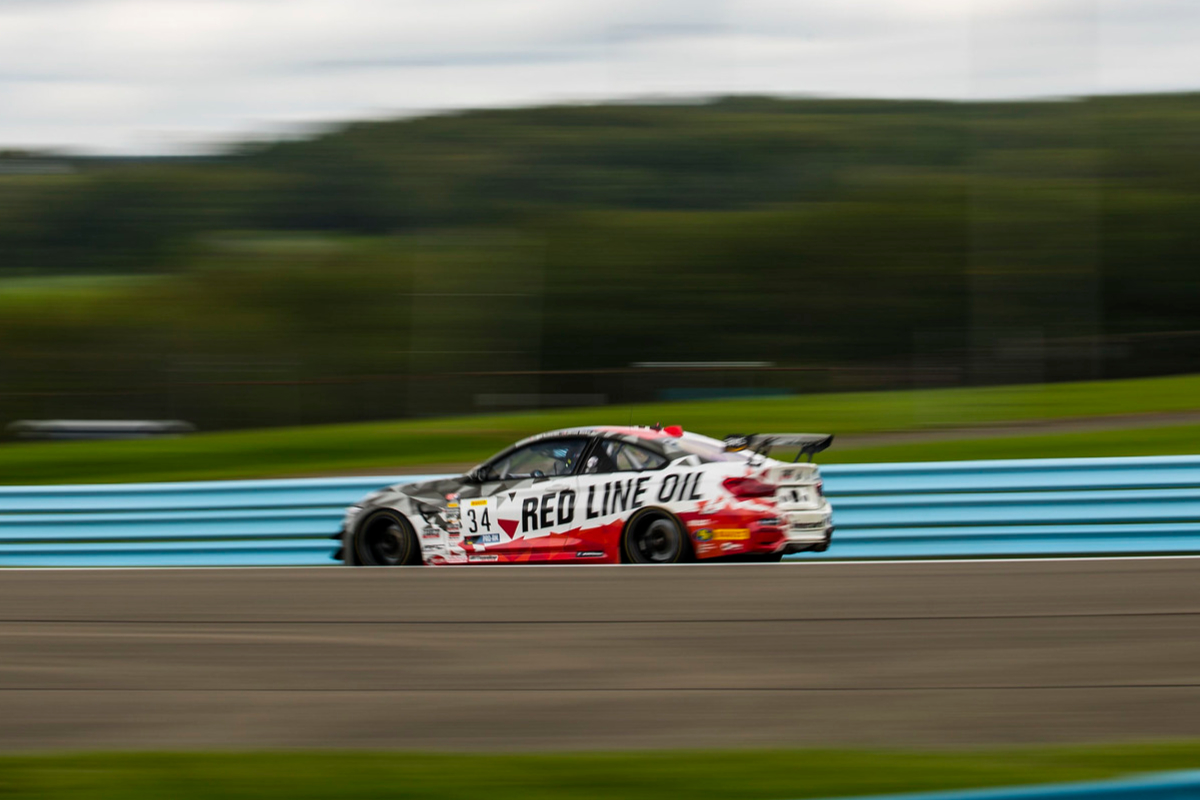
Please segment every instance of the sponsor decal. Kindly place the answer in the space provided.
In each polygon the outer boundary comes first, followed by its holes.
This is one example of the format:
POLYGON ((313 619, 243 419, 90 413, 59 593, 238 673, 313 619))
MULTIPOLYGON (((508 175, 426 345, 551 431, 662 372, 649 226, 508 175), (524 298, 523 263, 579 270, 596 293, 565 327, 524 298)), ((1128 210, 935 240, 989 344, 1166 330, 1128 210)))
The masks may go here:
POLYGON ((744 546, 733 542, 725 542, 720 545, 720 549, 723 551, 730 551, 740 549, 744 546))
POLYGON ((441 538, 439 533, 435 531, 427 531, 422 534, 422 540, 436 540, 441 538))
MULTIPOLYGON (((651 484, 655 476, 645 475, 616 479, 589 486, 577 493, 573 488, 525 497, 521 499, 519 520, 499 519, 495 522, 513 537, 539 532, 534 535, 546 535, 548 529, 566 527, 576 523, 577 517, 589 520, 631 512, 649 504, 697 501, 703 500, 700 485, 704 477, 704 471, 666 474, 656 490, 651 484)), ((471 518, 468 510, 465 522, 470 533, 471 518)), ((471 500, 471 505, 482 504, 487 502, 471 500)))
POLYGON ((703 470, 680 475, 672 473, 665 475, 657 493, 657 498, 660 503, 680 502, 703 499, 698 488, 704 475, 703 470))
POLYGON ((465 542, 473 544, 484 544, 482 545, 499 543, 501 540, 500 534, 484 534, 482 535, 465 537, 465 542))
POLYGON ((628 512, 642 507, 653 497, 660 503, 681 502, 703 499, 698 488, 704 475, 703 470, 684 474, 670 473, 664 476, 657 492, 649 496, 649 486, 652 476, 646 475, 609 481, 602 484, 589 486, 582 504, 586 519, 596 519, 613 514, 628 512))
POLYGON ((448 503, 447 508, 452 509, 457 509, 460 505, 456 502, 452 502, 448 503))
POLYGON ((523 499, 522 504, 520 527, 522 533, 558 526, 566 526, 574 521, 576 512, 576 491, 569 489, 543 494, 539 497, 528 497, 523 499))
POLYGON ((595 551, 576 551, 576 557, 581 558, 593 558, 602 557, 605 555, 604 551, 595 551))
POLYGON ((702 543, 696 546, 696 551, 697 555, 705 555, 715 550, 717 546, 716 547, 715 543, 708 542, 702 543))
POLYGON ((742 541, 750 539, 750 533, 749 529, 743 528, 726 528, 724 529, 717 529, 713 530, 712 535, 713 540, 720 541, 742 541))
POLYGON ((470 501, 470 506, 474 507, 483 506, 487 505, 487 499, 475 499, 470 501))
POLYGON ((707 542, 713 539, 713 531, 707 528, 698 530, 694 534, 694 538, 699 542, 707 542))
POLYGON ((495 555, 470 555, 467 560, 471 563, 491 562, 495 562, 499 560, 499 556, 495 555))

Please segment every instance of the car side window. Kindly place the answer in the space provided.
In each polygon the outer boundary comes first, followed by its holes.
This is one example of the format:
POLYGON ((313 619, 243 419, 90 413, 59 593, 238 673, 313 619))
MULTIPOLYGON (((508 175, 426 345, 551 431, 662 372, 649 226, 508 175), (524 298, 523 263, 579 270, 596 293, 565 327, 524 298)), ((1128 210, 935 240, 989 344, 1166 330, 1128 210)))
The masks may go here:
POLYGON ((509 454, 490 465, 487 470, 488 479, 497 480, 559 476, 572 473, 587 443, 587 438, 574 438, 556 439, 534 442, 509 454))
POLYGON ((628 443, 612 440, 602 440, 589 457, 584 472, 590 474, 626 471, 640 471, 658 469, 668 464, 666 458, 647 449, 628 443))
POLYGON ((616 461, 619 471, 640 471, 657 469, 666 465, 668 459, 644 448, 629 444, 625 444, 617 454, 616 461))

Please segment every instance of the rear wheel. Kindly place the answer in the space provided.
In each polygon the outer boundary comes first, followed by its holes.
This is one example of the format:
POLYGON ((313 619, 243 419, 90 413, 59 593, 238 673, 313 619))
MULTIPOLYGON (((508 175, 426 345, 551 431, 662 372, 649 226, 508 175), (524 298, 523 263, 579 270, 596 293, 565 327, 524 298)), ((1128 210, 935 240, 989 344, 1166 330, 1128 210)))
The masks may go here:
POLYGON ((420 547, 412 527, 400 513, 388 508, 373 513, 362 520, 348 535, 349 539, 344 549, 347 556, 346 563, 367 566, 394 566, 417 565, 421 563, 420 547))
POLYGON ((636 514, 626 526, 622 541, 624 560, 631 563, 654 564, 676 563, 690 559, 692 551, 683 527, 675 517, 663 511, 652 509, 646 509, 636 514))

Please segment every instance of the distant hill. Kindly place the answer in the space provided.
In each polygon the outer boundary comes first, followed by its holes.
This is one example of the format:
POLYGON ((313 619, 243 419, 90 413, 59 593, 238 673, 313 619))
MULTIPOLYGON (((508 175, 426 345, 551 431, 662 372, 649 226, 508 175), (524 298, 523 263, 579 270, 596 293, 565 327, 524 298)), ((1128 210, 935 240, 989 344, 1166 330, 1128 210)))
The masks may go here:
MULTIPOLYGON (((0 153, 0 361, 9 386, 83 392, 137 385, 161 400, 170 382, 223 383, 247 369, 281 380, 316 381, 339 375, 621 367, 638 360, 750 360, 839 370, 790 389, 1098 377, 1194 370, 1200 344, 1200 283, 1195 264, 1200 247, 1200 94, 1028 102, 976 103, 731 97, 690 105, 607 105, 483 111, 347 125, 307 139, 243 145, 207 158, 66 159, 0 153), (160 275, 150 287, 24 291, 4 300, 3 276, 111 275, 160 275), (20 169, 33 162, 70 164, 67 170, 20 169), (51 360, 71 379, 45 377, 51 360)), ((332 389, 304 406, 316 420, 386 415, 396 409, 357 408, 332 389)), ((206 403, 232 408, 225 426, 266 418, 274 400, 245 401, 210 386, 206 403)), ((561 391, 639 398, 662 387, 561 378, 561 391)), ((465 390, 444 387, 431 394, 440 409, 465 390)))

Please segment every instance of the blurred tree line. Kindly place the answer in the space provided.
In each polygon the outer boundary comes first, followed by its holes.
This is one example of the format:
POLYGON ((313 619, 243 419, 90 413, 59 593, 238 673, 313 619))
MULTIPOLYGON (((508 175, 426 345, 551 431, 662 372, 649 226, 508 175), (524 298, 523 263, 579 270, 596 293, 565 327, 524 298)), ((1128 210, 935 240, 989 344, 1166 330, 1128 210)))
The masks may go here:
POLYGON ((1193 371, 1200 348, 1200 200, 1200 94, 1035 102, 958 103, 729 98, 694 104, 580 106, 477 112, 355 124, 303 139, 244 145, 206 158, 75 158, 0 152, 0 417, 180 416, 211 428, 501 409, 540 394, 642 401, 678 387, 794 391, 1102 377, 1193 371), (744 374, 638 372, 631 362, 758 361, 808 370, 744 374))

